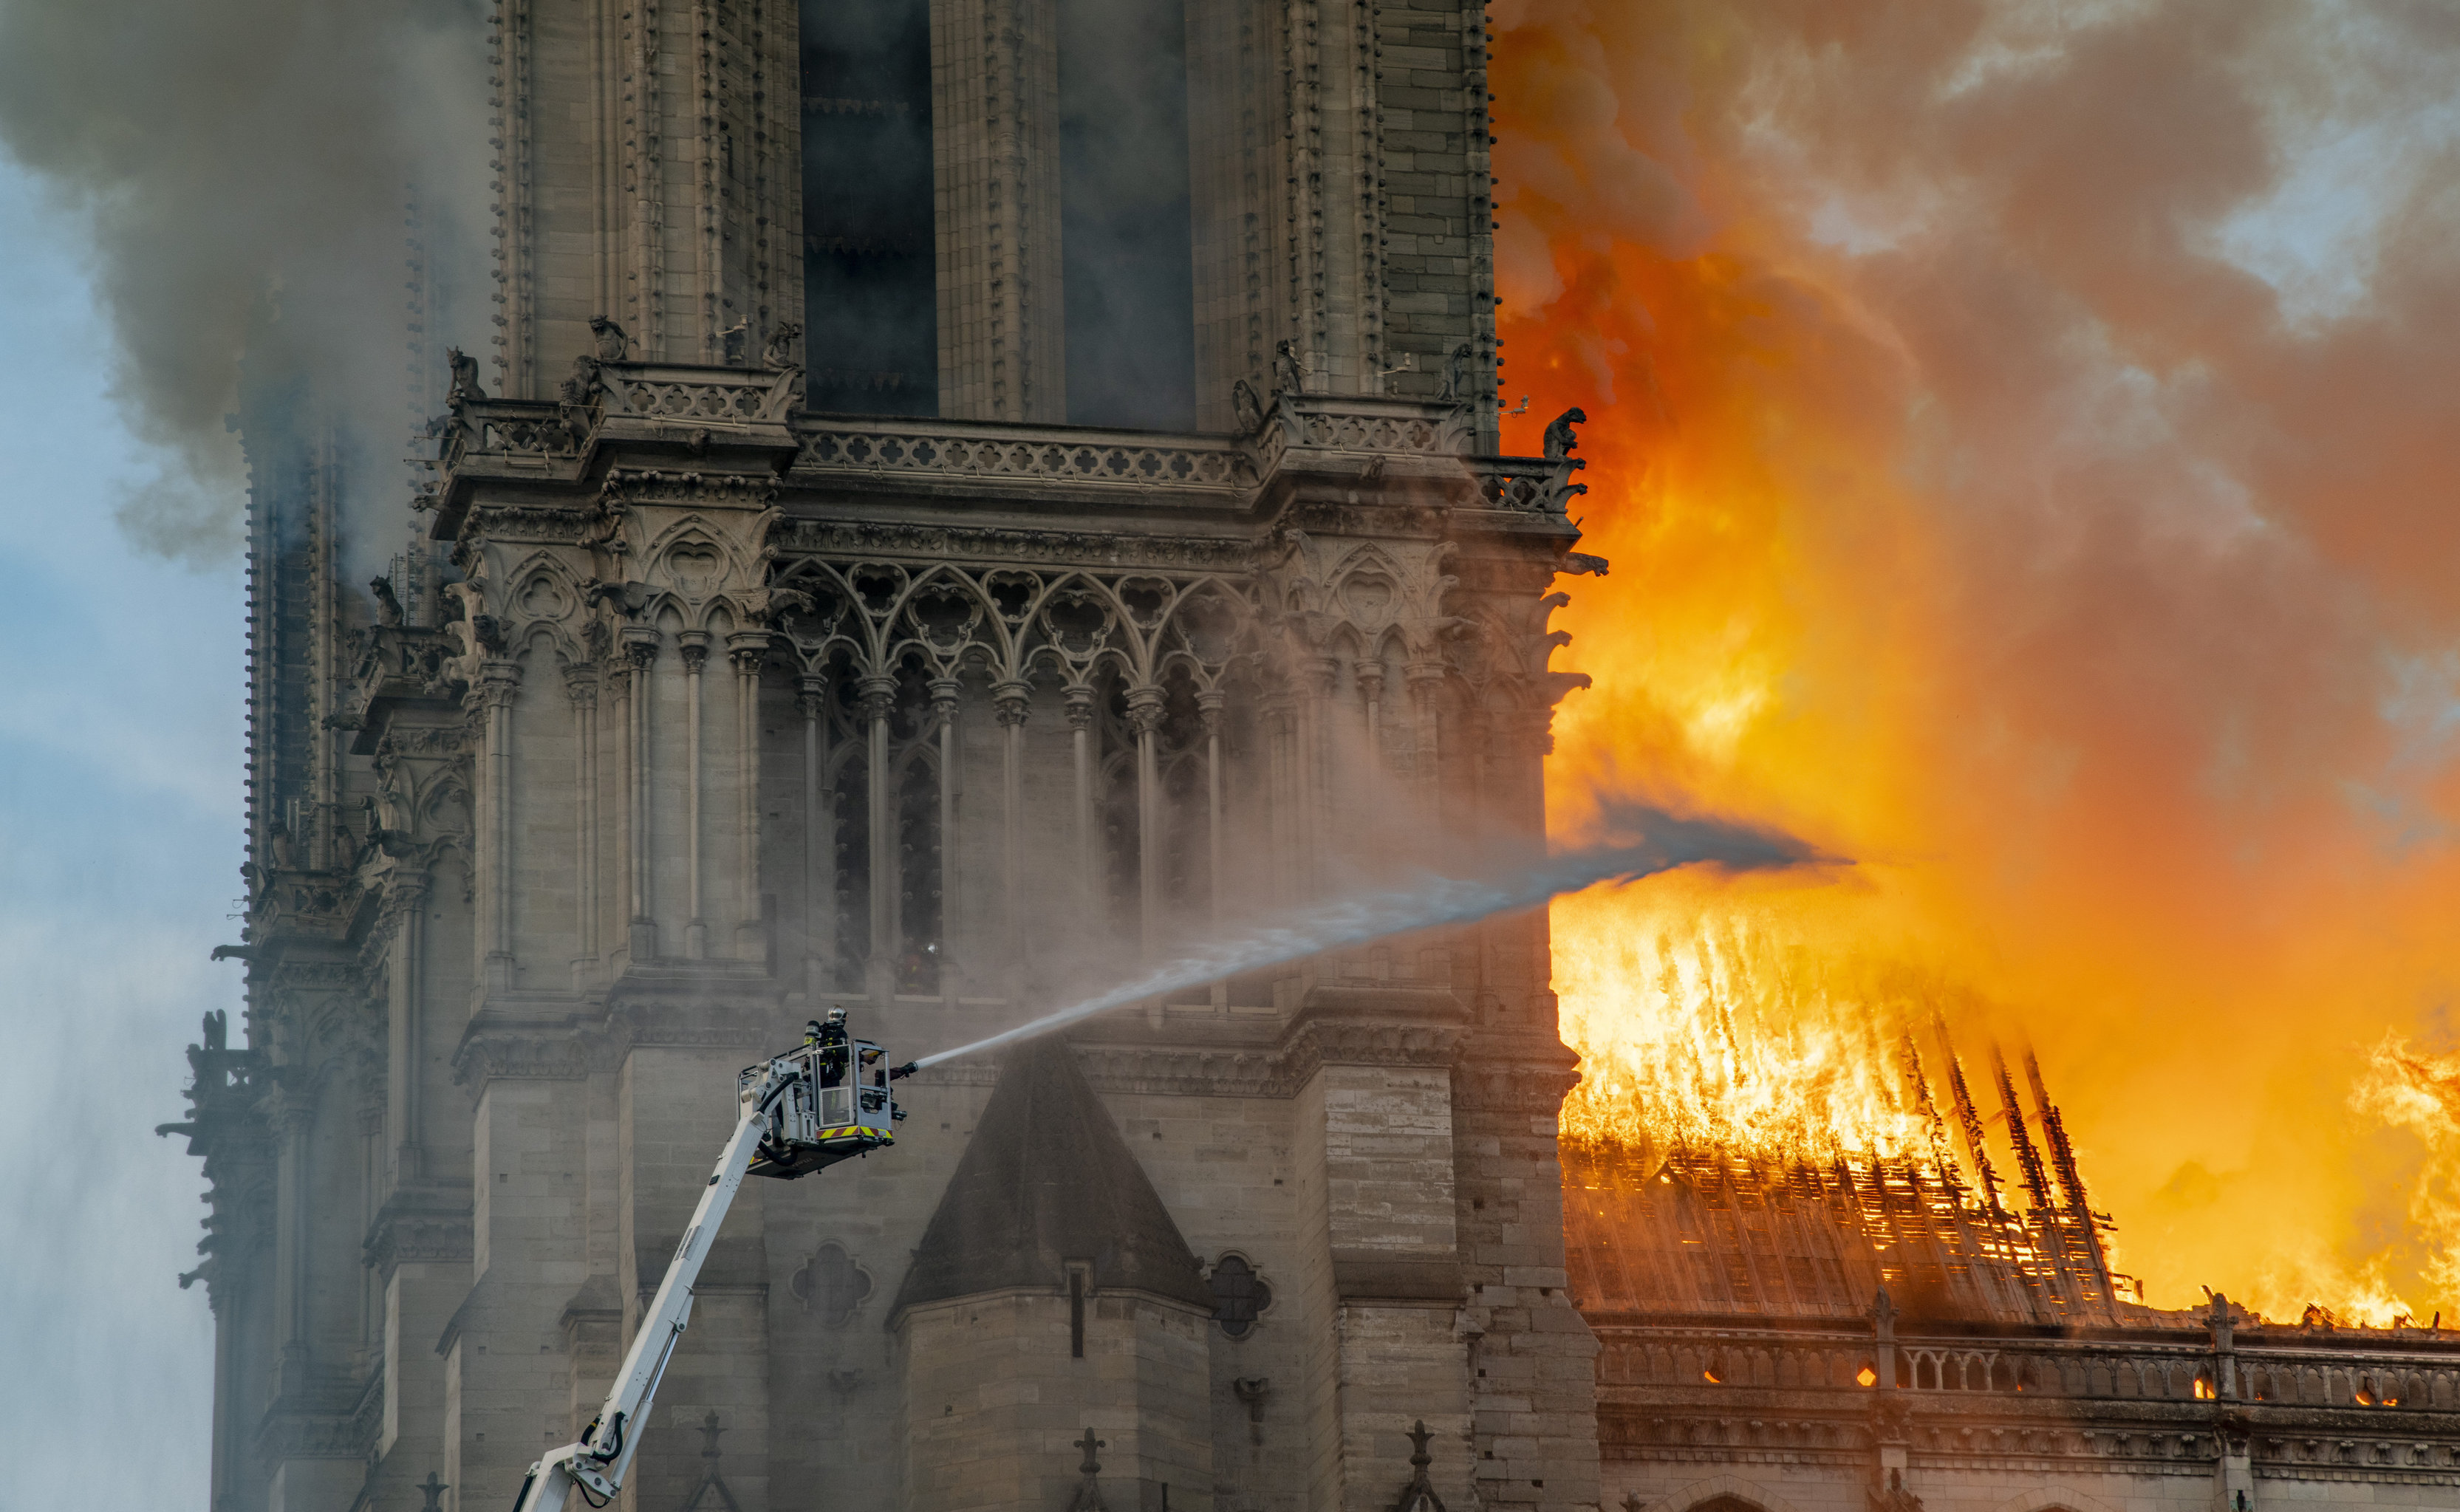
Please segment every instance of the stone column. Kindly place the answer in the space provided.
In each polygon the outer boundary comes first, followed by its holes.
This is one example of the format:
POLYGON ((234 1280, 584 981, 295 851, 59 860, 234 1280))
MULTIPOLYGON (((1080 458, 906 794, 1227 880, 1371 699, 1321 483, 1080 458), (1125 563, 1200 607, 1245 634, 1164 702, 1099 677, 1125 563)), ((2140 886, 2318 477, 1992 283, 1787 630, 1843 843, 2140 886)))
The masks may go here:
POLYGON ((1304 664, 1304 694, 1301 704, 1301 829, 1304 893, 1312 898, 1323 891, 1325 864, 1335 823, 1330 776, 1331 761, 1327 711, 1338 666, 1332 658, 1319 655, 1307 659, 1304 664))
POLYGON ((626 823, 629 868, 629 911, 627 956, 632 964, 644 964, 657 958, 659 949, 649 818, 648 791, 650 773, 648 732, 649 677, 658 651, 658 632, 651 627, 626 626, 622 633, 625 653, 629 663, 626 699, 626 823))
MULTIPOLYGON (((1208 923, 1218 931, 1222 921, 1223 867, 1221 729, 1226 695, 1216 688, 1198 693, 1198 704, 1206 740, 1208 903, 1207 914, 1208 923)), ((1211 1003, 1217 1014, 1228 1013, 1228 982, 1215 981, 1210 988, 1211 1003)))
POLYGON ((1029 709, 1029 684, 1022 681, 1005 681, 994 685, 992 692, 996 718, 1002 730, 1002 777, 1003 819, 1002 856, 1004 992, 1012 1001, 1021 995, 1024 954, 1023 903, 1023 732, 1029 709))
POLYGON ((835 956, 835 909, 829 906, 831 889, 824 884, 834 817, 828 810, 826 790, 828 682, 824 676, 805 673, 797 679, 797 706, 803 720, 804 787, 803 923, 806 992, 816 1011, 817 999, 824 988, 827 962, 835 956))
POLYGON ((570 1361, 562 1317, 588 1271, 589 1184, 572 1177, 589 1166, 583 1147, 591 1090, 578 1056, 563 1047, 479 1036, 465 1045, 465 1061, 477 1081, 477 1104, 472 1111, 470 1288, 440 1338, 413 1336, 412 1349, 443 1353, 446 1388, 444 1480, 466 1489, 461 1507, 483 1506, 478 1488, 511 1494, 541 1449, 568 1439, 583 1424, 573 1421, 570 1361))
MULTIPOLYGON (((1304 1195, 1298 1208, 1299 1239, 1312 1273, 1292 1279, 1290 1322, 1319 1343, 1307 1367, 1291 1385, 1322 1448, 1310 1455, 1308 1505, 1344 1512, 1383 1512, 1410 1475, 1408 1432, 1418 1418, 1455 1444, 1466 1438, 1475 1383, 1460 1334, 1465 1309, 1472 1307, 1460 1250, 1453 1080, 1463 1016, 1450 993, 1318 987, 1309 991, 1284 1042, 1286 1054, 1312 1068, 1293 1097, 1295 1149, 1304 1195)), ((1450 1505, 1467 1504, 1469 1462, 1455 1454, 1437 1466, 1439 1492, 1450 1505)))
POLYGON ((426 1176, 422 1096, 424 998, 421 967, 423 957, 428 879, 425 873, 397 868, 389 881, 382 909, 393 931, 387 969, 387 1114, 393 1148, 392 1185, 397 1188, 426 1176))
POLYGON ((1596 1405, 1598 1341, 1568 1298, 1562 1236, 1564 1184, 1556 1145, 1561 1099, 1577 1081, 1577 1060, 1547 1029, 1524 1023, 1507 1035, 1476 1030, 1454 1061, 1452 1087, 1457 1217, 1463 1274, 1470 1291, 1461 1329, 1469 1343, 1473 1413, 1471 1460, 1481 1505, 1498 1512, 1577 1512, 1600 1506, 1596 1405))
POLYGON ((489 659, 482 667, 479 691, 483 706, 487 792, 486 814, 487 884, 490 894, 484 915, 487 923, 484 985, 491 989, 510 989, 515 983, 512 836, 512 707, 521 678, 520 664, 508 659, 489 659))
POLYGON ((1447 673, 1441 662, 1430 659, 1410 660, 1405 670, 1416 735, 1416 751, 1413 763, 1413 796, 1418 806, 1422 834, 1431 837, 1442 814, 1438 743, 1439 724, 1439 696, 1447 673))
POLYGON ((1284 685, 1268 694, 1261 713, 1267 751, 1267 795, 1271 855, 1271 876, 1276 906, 1293 906, 1299 896, 1297 788, 1293 773, 1293 746, 1296 731, 1294 703, 1284 685))
POLYGON ((728 637, 729 655, 736 673, 737 766, 738 922, 735 930, 734 956, 741 960, 765 961, 767 952, 766 926, 762 912, 760 885, 761 835, 758 807, 759 755, 759 702, 762 673, 771 640, 766 632, 738 632, 728 637))
POLYGON ((944 1001, 952 1008, 959 995, 953 949, 958 913, 958 880, 956 819, 959 747, 957 719, 962 684, 954 676, 932 680, 929 689, 940 748, 939 797, 940 836, 939 879, 941 892, 940 959, 939 984, 944 1001))
POLYGON ((1128 695, 1129 718, 1136 739, 1137 816, 1139 850, 1139 939, 1143 955, 1149 961, 1157 955, 1161 925, 1161 869, 1163 860, 1162 800, 1157 764, 1157 731, 1163 716, 1164 695, 1159 686, 1148 685, 1135 689, 1128 695))
POLYGON ((571 965, 574 990, 584 990, 597 976, 599 851, 597 747, 598 671, 593 663, 577 663, 566 668, 566 690, 570 700, 574 727, 575 783, 575 955, 571 965))
POLYGON ((1093 783, 1092 735, 1095 692, 1089 684, 1067 687, 1064 697, 1066 715, 1071 733, 1078 881, 1083 900, 1081 917, 1089 921, 1103 918, 1101 875, 1098 865, 1098 831, 1093 809, 1093 783))
POLYGON ((1381 722, 1381 698, 1385 676, 1385 668, 1380 657, 1368 656, 1356 662, 1355 674, 1364 701, 1366 748, 1371 780, 1380 773, 1382 746, 1381 722))
POLYGON ((304 1199, 308 1189, 309 1137, 314 1124, 314 1093, 286 1091, 267 1108, 267 1121, 275 1141, 283 1201, 277 1210, 276 1295, 281 1322, 279 1335, 281 1395, 287 1395, 304 1387, 307 1356, 308 1228, 311 1214, 304 1199))
POLYGON ((859 707, 866 724, 868 742, 866 791, 869 819, 869 857, 870 945, 866 967, 866 990, 876 1008, 886 1011, 894 995, 896 983, 896 881, 889 718, 894 704, 895 682, 892 677, 875 673, 861 679, 859 707))
POLYGON ((686 791, 687 914, 685 956, 692 960, 708 956, 708 930, 704 912, 703 842, 703 669, 710 650, 710 635, 702 631, 683 631, 676 637, 686 676, 686 791))

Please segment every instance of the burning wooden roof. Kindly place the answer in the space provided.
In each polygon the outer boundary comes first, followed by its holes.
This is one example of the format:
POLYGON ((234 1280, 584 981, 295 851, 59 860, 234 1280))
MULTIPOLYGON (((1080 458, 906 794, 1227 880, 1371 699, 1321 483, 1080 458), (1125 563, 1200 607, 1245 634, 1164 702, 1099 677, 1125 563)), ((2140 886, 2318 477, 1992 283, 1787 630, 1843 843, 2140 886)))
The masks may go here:
POLYGON ((1947 1164, 1901 1158, 1755 1164, 1726 1151, 1567 1141, 1561 1145, 1570 1291, 1580 1310, 1593 1317, 1620 1314, 1737 1314, 1760 1317, 1842 1317, 1866 1315, 1882 1285, 1909 1315, 2007 1324, 2108 1326, 2151 1321, 2157 1315, 2131 1299, 2128 1279, 2111 1273, 2101 1239, 2103 1220, 2038 1179, 2031 1207, 2011 1209, 1989 1188, 1979 1194, 1947 1164))

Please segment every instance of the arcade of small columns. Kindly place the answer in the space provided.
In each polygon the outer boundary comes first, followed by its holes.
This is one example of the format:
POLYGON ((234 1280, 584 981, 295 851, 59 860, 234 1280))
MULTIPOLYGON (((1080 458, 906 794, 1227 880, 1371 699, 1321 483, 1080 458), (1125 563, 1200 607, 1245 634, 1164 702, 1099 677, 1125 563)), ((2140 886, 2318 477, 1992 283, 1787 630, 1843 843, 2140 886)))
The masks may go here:
MULTIPOLYGON (((1445 616, 1449 546, 1421 542, 1408 566, 1392 543, 1304 543, 1293 556, 1332 559, 1315 572, 1111 571, 794 559, 762 590, 718 591, 714 534, 669 542, 641 582, 586 584, 550 556, 532 556, 500 597, 479 576, 456 587, 472 703, 479 712, 483 979, 492 991, 517 987, 516 956, 547 955, 565 893, 577 989, 600 978, 610 945, 635 965, 670 957, 678 914, 682 959, 774 970, 774 951, 797 944, 813 998, 1013 998, 1074 946, 1153 961, 1182 933, 1248 908, 1290 908, 1327 894, 1360 859, 1439 864, 1486 834, 1537 834, 1543 818, 1535 778, 1552 701, 1533 692, 1554 675, 1508 663, 1510 647, 1558 639, 1514 632, 1499 615, 1445 616), (544 650, 561 660, 570 703, 570 841, 539 823, 557 720, 529 702, 522 670, 544 650), (996 769, 996 825, 969 813, 967 777, 996 769), (734 685, 712 712, 710 658, 722 649, 734 685), (799 866, 773 844, 800 813, 799 866), (984 909, 979 878, 997 877, 998 905, 984 909), (1501 742, 1532 747, 1497 763, 1501 742), (781 918, 800 940, 770 938, 781 918)), ((1213 985, 1214 1008, 1269 982, 1213 985)))

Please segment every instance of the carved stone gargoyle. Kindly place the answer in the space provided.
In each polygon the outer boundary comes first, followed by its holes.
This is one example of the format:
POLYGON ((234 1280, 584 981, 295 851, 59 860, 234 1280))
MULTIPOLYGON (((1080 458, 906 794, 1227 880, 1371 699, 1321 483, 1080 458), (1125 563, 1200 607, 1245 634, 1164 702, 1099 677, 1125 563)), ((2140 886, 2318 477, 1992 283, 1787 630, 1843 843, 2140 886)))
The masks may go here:
POLYGON ((456 410, 467 402, 484 400, 486 396, 478 382, 478 366, 477 360, 456 347, 448 349, 447 358, 451 376, 446 398, 449 409, 456 410))

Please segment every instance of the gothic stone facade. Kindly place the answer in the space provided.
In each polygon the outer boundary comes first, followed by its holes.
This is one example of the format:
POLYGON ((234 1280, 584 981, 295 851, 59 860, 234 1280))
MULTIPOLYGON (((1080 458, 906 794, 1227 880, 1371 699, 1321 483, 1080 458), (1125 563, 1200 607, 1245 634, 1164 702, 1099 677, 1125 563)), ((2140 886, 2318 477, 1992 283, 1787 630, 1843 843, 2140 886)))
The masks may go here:
MULTIPOLYGON (((961 1043, 1258 909, 1306 908, 1393 864, 1460 865, 1540 832, 1560 574, 1602 566, 1572 552, 1573 461, 1498 456, 1483 11, 1473 4, 876 0, 496 0, 492 362, 457 371, 414 550, 378 601, 343 580, 370 486, 294 382, 253 374, 242 419, 254 478, 247 1019, 196 1047, 188 1134, 210 1180, 204 1279, 218 1321, 215 1512, 498 1506, 600 1396, 732 1119, 733 1072, 835 1003, 901 1053, 961 1043), (1162 279, 1104 310, 1101 249, 1162 279), (1150 198, 1106 217, 1087 187, 1150 198)), ((1599 1316, 1607 1351, 1568 1291, 1555 1115, 1573 1070, 1556 1031, 1542 914, 1453 928, 1170 993, 1026 1057, 954 1062, 907 1084, 913 1115, 895 1150, 799 1184, 754 1184, 717 1245, 626 1499, 627 1506, 1062 1511, 1092 1481, 1105 1507, 1156 1512, 1369 1512, 1373 1507, 1827 1506, 1882 1494, 1892 1453, 1940 1507, 1997 1508, 2108 1470, 2071 1507, 2199 1505, 2173 1428, 2156 1499, 2132 1493, 2141 1447, 2086 1471, 2006 1438, 1900 1438, 1848 1384, 1801 1375, 1792 1335, 1751 1347, 1750 1384, 1686 1384, 1698 1320, 1599 1316), (1032 1242, 977 1243, 993 1215, 1032 1242)), ((447 388, 440 351, 414 346, 422 415, 447 388)), ((2380 1459, 2361 1478, 2382 1501, 2423 1482, 2380 1459)), ((474 302, 425 288, 418 326, 474 302)))
MULTIPOLYGON (((602 1392, 732 1119, 733 1072, 833 1003, 902 1054, 965 1042, 1258 910, 1303 909, 1394 864, 1451 866, 1539 835, 1550 708, 1576 678, 1548 668, 1557 574, 1575 569, 1571 461, 1496 456, 1480 10, 1211 7, 1188 16, 1187 426, 1104 430, 1065 397, 1105 330, 1065 319, 1060 19, 1050 5, 926 9, 932 242, 937 413, 845 414, 845 394, 912 394, 846 378, 849 331, 795 343, 805 274, 844 276, 844 242, 797 229, 838 188, 799 172, 799 129, 911 117, 818 91, 808 36, 830 6, 502 1, 495 17, 499 193, 494 368, 460 367, 421 514, 435 550, 374 599, 341 582, 353 491, 295 395, 260 385, 245 419, 256 487, 247 1021, 198 1047, 189 1133, 212 1185, 206 1280, 220 1324, 213 1504, 220 1512, 499 1505, 541 1449, 574 1436, 602 1392)), ((1555 1029, 1542 914, 1452 928, 1165 994, 1056 1046, 1070 1060, 957 1061, 904 1084, 912 1117, 894 1150, 804 1183, 753 1185, 719 1239, 626 1497, 629 1506, 1057 1508, 1096 1449, 1104 1505, 1253 1512, 1382 1507, 1415 1480, 1449 1504, 1577 1509, 1598 1502, 1590 1334, 1565 1293, 1554 1118, 1572 1068, 1555 1029), (1051 1245, 919 1283, 968 1211, 951 1187, 1014 1066, 1074 1097, 1059 1176, 1104 1190, 1145 1184, 1136 1213, 1171 1264, 1127 1267, 1079 1207, 1050 1208, 1051 1245)))

